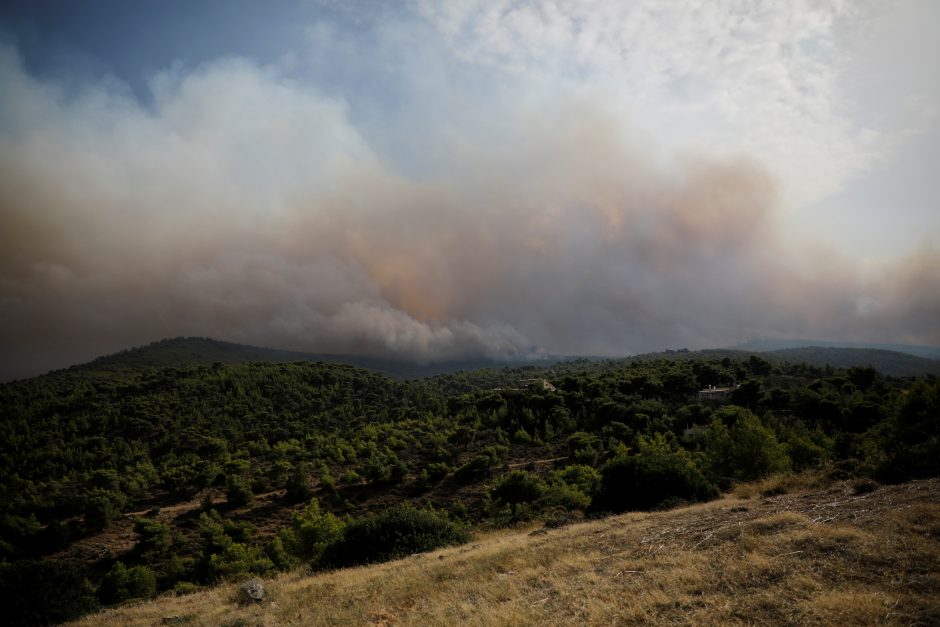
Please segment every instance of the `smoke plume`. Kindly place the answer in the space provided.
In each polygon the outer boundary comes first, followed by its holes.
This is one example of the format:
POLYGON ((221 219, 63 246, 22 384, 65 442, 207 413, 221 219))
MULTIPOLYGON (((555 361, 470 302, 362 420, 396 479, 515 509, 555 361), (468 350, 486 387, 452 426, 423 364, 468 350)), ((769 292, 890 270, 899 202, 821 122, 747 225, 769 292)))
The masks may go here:
MULTIPOLYGON (((616 355, 666 348, 725 345, 758 335, 940 343, 940 254, 926 247, 895 263, 862 267, 818 244, 787 242, 779 236, 774 179, 747 155, 662 155, 649 134, 629 127, 601 99, 582 91, 554 101, 510 104, 495 100, 485 115, 468 116, 458 137, 446 125, 421 131, 417 142, 441 161, 417 176, 388 161, 358 127, 344 101, 246 61, 230 60, 155 77, 152 102, 144 103, 108 81, 74 91, 30 77, 10 48, 0 54, 0 377, 22 376, 164 337, 198 335, 299 350, 377 355, 427 362, 466 357, 520 358, 545 352, 616 355)), ((399 137, 421 119, 391 118, 388 137, 399 137)))

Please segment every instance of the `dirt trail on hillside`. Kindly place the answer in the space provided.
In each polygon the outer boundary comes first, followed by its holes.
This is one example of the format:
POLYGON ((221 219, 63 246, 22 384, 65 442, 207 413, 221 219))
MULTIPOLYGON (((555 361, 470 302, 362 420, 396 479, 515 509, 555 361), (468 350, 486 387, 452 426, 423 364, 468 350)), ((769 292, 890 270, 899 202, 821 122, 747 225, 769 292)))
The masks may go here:
MULTIPOLYGON (((117 556, 132 549, 138 539, 133 529, 133 519, 145 517, 167 523, 172 526, 177 519, 197 510, 203 506, 202 498, 185 501, 164 506, 155 506, 142 510, 123 513, 107 530, 79 539, 63 550, 51 555, 50 559, 78 560, 88 563, 110 556, 117 556)), ((273 499, 284 494, 284 490, 276 490, 255 495, 253 505, 249 508, 232 510, 237 513, 259 508, 267 504, 273 499)), ((225 498, 220 496, 213 496, 211 500, 214 506, 221 506, 226 503, 225 498)))

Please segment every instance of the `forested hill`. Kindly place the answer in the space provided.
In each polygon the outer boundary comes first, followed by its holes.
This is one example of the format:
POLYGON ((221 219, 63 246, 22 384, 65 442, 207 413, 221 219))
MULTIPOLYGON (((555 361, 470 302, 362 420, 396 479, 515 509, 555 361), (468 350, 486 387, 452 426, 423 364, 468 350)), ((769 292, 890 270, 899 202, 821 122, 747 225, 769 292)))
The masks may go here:
POLYGON ((813 347, 834 348, 867 349, 883 350, 902 353, 934 360, 940 360, 940 346, 881 343, 842 342, 819 340, 800 339, 786 340, 754 339, 735 345, 734 349, 752 352, 760 352, 765 353, 785 349, 813 347))
POLYGON ((745 359, 754 356, 776 363, 803 363, 814 366, 838 368, 871 367, 883 374, 900 377, 922 376, 927 374, 940 375, 940 360, 929 359, 895 351, 878 349, 831 347, 826 346, 807 346, 761 352, 732 349, 708 349, 697 351, 680 350, 634 356, 628 360, 651 359, 692 360, 697 359, 745 359))
POLYGON ((559 363, 589 363, 598 370, 608 369, 643 360, 674 359, 747 359, 753 355, 778 363, 792 362, 833 368, 871 367, 886 375, 903 376, 940 375, 940 361, 889 350, 819 346, 809 346, 761 352, 732 349, 716 349, 667 351, 614 359, 597 357, 579 358, 553 356, 525 361, 455 360, 422 364, 409 361, 360 356, 300 352, 246 345, 197 337, 179 337, 155 342, 98 358, 89 363, 74 367, 83 371, 101 371, 120 372, 154 368, 247 363, 323 362, 350 365, 398 378, 420 378, 462 371, 495 370, 505 367, 524 367, 547 368, 559 363))
POLYGON ((183 593, 203 585, 307 565, 320 569, 382 560, 468 539, 467 527, 500 527, 535 517, 556 525, 585 516, 712 499, 721 488, 774 473, 836 465, 837 472, 861 472, 889 482, 938 474, 940 381, 890 378, 870 368, 837 369, 772 362, 752 354, 744 359, 699 357, 592 362, 588 360, 447 374, 416 380, 395 379, 349 366, 323 363, 243 363, 106 369, 74 368, 0 386, 0 614, 12 624, 38 624, 69 618, 99 606, 169 590, 183 593), (739 384, 724 402, 699 401, 700 388, 739 384))
MULTIPOLYGON (((289 362, 323 362, 349 365, 400 378, 416 378, 457 371, 506 366, 511 364, 486 359, 456 360, 423 364, 411 361, 378 358, 364 356, 302 352, 268 348, 221 341, 199 337, 180 337, 153 342, 148 345, 133 348, 99 358, 77 367, 86 370, 126 371, 153 368, 260 362, 270 363, 289 362)), ((556 360, 551 359, 531 363, 549 364, 556 360)))
POLYGON ((769 359, 785 362, 807 363, 817 365, 828 365, 835 368, 845 368, 859 366, 869 366, 885 374, 893 376, 918 376, 926 374, 940 375, 940 360, 929 359, 895 351, 878 349, 807 346, 770 351, 763 354, 769 359))

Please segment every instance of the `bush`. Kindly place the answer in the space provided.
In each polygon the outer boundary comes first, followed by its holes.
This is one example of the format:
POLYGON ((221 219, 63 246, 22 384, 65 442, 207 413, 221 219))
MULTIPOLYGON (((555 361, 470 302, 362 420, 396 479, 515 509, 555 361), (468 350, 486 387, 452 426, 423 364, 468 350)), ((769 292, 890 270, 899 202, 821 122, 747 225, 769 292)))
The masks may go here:
POLYGON ((249 475, 250 467, 248 461, 237 459, 226 464, 226 498, 228 503, 236 507, 249 505, 254 501, 254 496, 249 475))
POLYGON ((397 505, 378 514, 353 520, 347 524, 340 539, 326 548, 323 557, 323 565, 339 567, 385 561, 406 556, 414 553, 428 551, 444 546, 464 543, 470 540, 470 535, 462 528, 436 512, 416 509, 408 505, 397 505))
POLYGON ((600 473, 593 467, 585 465, 574 465, 568 466, 561 470, 553 471, 550 476, 550 483, 561 483, 576 489, 589 497, 596 493, 600 485, 601 477, 600 473))
POLYGON ((64 622, 93 611, 99 607, 94 588, 87 578, 85 567, 76 563, 51 561, 21 561, 16 563, 0 565, 0 614, 7 625, 44 625, 64 622))
POLYGON ((211 581, 236 579, 251 574, 264 574, 275 569, 274 563, 268 558, 260 547, 241 543, 232 543, 220 553, 211 555, 208 565, 208 577, 211 581))
POLYGON ((601 486, 592 509, 596 511, 622 512, 629 510, 647 510, 655 508, 666 502, 674 502, 678 499, 690 502, 709 500, 718 496, 718 489, 707 480, 684 449, 672 450, 661 434, 651 440, 641 436, 638 441, 639 454, 633 456, 621 455, 610 461, 602 471, 601 486))
POLYGON ((148 566, 136 566, 128 568, 121 562, 117 562, 104 577, 99 588, 99 597, 102 603, 107 604, 118 603, 129 599, 154 596, 156 592, 156 575, 148 566))
POLYGON ((113 521, 121 515, 121 510, 126 504, 126 497, 119 492, 105 490, 96 488, 86 496, 83 512, 86 526, 89 530, 97 531, 107 529, 113 521))
POLYGON ((286 498, 289 502, 296 503, 304 501, 308 499, 310 495, 309 478, 309 466, 305 463, 298 463, 291 471, 286 483, 286 498))
POLYGON ((510 505, 513 520, 517 519, 517 508, 519 504, 531 503, 540 498, 545 491, 545 484, 537 475, 521 470, 514 470, 500 477, 491 489, 489 495, 492 501, 501 506, 510 505))
POLYGON ((888 453, 887 458, 878 469, 878 477, 887 481, 898 482, 910 479, 931 477, 940 475, 940 431, 937 426, 940 421, 940 381, 919 381, 903 398, 897 407, 895 419, 887 423, 887 441, 884 446, 888 453))
POLYGON ((772 430, 762 425, 759 419, 752 413, 740 407, 729 406, 722 409, 715 418, 706 435, 706 456, 708 467, 714 478, 725 477, 743 481, 750 481, 771 474, 790 470, 791 462, 785 446, 778 442, 776 436, 772 430))
POLYGON ((303 511, 293 515, 290 528, 281 532, 281 538, 284 544, 284 548, 292 555, 304 560, 316 562, 329 545, 339 540, 342 535, 343 523, 331 513, 321 511, 317 500, 313 498, 303 511))
POLYGON ((178 555, 173 554, 164 566, 160 581, 161 587, 172 587, 179 582, 185 581, 191 578, 193 574, 195 559, 190 557, 183 558, 178 555))
POLYGON ((173 592, 178 596, 190 595, 199 592, 202 588, 198 584, 187 581, 179 581, 173 588, 173 592))
POLYGON ((431 462, 425 469, 428 483, 437 483, 446 477, 453 469, 446 463, 440 462, 431 462))
POLYGON ((491 456, 481 454, 476 456, 456 470, 452 476, 453 481, 458 484, 466 484, 481 480, 489 475, 492 462, 491 456))
POLYGON ((824 441, 828 439, 821 433, 810 434, 792 433, 786 440, 786 449, 794 470, 802 470, 819 466, 828 460, 829 454, 827 447, 820 444, 819 440, 824 441))
POLYGON ((539 501, 539 505, 543 508, 547 507, 567 511, 582 510, 588 507, 591 502, 591 497, 580 490, 577 486, 560 483, 553 483, 548 485, 545 491, 539 501))
POLYGON ((598 437, 590 433, 578 431, 567 438, 567 446, 570 458, 580 464, 591 465, 595 463, 601 444, 598 437))
POLYGON ((153 560, 163 556, 170 547, 170 529, 168 525, 159 521, 139 518, 134 521, 134 530, 139 537, 133 551, 146 560, 153 560))

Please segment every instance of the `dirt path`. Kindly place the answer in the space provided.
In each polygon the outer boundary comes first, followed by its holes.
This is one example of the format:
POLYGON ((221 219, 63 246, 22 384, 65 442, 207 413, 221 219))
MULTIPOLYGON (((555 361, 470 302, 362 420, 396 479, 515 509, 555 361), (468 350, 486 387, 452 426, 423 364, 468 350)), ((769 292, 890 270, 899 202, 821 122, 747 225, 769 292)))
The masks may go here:
MULTIPOLYGON (((133 530, 133 522, 135 518, 148 517, 174 526, 174 522, 180 517, 197 510, 202 506, 202 499, 199 498, 164 506, 155 506, 142 510, 122 514, 107 530, 79 539, 63 550, 50 556, 51 559, 63 559, 93 562, 111 555, 119 555, 133 548, 138 538, 133 530)), ((245 510, 234 510, 237 512, 264 506, 272 499, 284 494, 284 490, 275 490, 255 495, 255 503, 245 510)), ((226 501, 223 496, 216 496, 211 499, 214 506, 224 505, 226 501)))
MULTIPOLYGON (((132 512, 127 512, 122 515, 124 517, 133 518, 146 516, 155 509, 158 510, 157 518, 166 518, 165 514, 177 514, 177 516, 169 516, 169 518, 175 518, 184 513, 197 509, 202 506, 202 499, 195 499, 167 506, 156 506, 143 510, 132 512)), ((267 501, 273 496, 284 494, 285 490, 275 490, 254 495, 255 501, 267 501)), ((213 497, 211 500, 213 506, 225 504, 226 501, 224 497, 213 497)))
POLYGON ((510 469, 524 468, 531 465, 534 466, 541 466, 568 459, 568 456, 559 457, 548 459, 534 460, 510 463, 505 466, 510 469))

